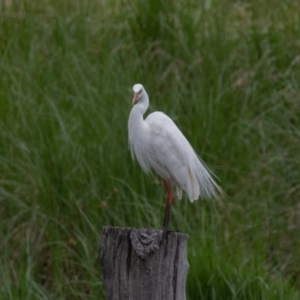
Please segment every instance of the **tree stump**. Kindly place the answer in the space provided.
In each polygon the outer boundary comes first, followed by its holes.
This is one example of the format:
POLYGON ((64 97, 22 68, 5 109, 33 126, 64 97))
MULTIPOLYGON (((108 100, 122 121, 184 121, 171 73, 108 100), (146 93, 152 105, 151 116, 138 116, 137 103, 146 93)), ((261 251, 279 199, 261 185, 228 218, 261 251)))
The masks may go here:
POLYGON ((102 234, 99 253, 99 256, 102 269, 102 278, 107 300, 186 300, 186 295, 185 288, 188 269, 187 252, 187 245, 188 235, 176 232, 168 232, 166 238, 162 238, 163 230, 141 228, 141 229, 130 228, 104 227, 102 234))

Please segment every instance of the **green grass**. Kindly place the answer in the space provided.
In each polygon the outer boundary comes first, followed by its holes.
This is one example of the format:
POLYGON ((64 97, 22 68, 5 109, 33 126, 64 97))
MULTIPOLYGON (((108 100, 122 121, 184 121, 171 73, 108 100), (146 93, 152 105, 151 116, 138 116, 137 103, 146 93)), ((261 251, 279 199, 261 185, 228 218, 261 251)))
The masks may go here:
POLYGON ((300 239, 300 184, 299 162, 300 158, 300 40, 299 5, 294 1, 205 1, 201 4, 191 1, 172 1, 167 5, 160 1, 100 1, 72 1, 1 1, 0 28, 0 262, 1 275, 0 299, 104 299, 97 253, 102 225, 161 228, 163 214, 163 188, 159 178, 147 177, 131 159, 127 146, 127 120, 131 108, 132 84, 142 82, 150 95, 151 110, 162 110, 173 118, 197 151, 217 175, 226 194, 222 204, 202 200, 192 204, 186 200, 176 201, 172 211, 170 228, 189 233, 189 257, 190 269, 187 284, 188 299, 300 299, 300 239))

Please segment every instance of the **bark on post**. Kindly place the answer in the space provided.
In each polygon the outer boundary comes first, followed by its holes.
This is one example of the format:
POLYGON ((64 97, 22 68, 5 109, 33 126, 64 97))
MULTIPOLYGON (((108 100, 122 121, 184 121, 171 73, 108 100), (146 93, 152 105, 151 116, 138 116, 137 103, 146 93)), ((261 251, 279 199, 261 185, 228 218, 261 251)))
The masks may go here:
POLYGON ((167 239, 162 239, 163 230, 141 228, 141 229, 130 228, 104 227, 102 234, 99 253, 99 256, 102 269, 103 284, 105 289, 107 300, 186 300, 186 295, 185 288, 188 269, 187 252, 187 245, 188 235, 176 232, 167 232, 167 239))

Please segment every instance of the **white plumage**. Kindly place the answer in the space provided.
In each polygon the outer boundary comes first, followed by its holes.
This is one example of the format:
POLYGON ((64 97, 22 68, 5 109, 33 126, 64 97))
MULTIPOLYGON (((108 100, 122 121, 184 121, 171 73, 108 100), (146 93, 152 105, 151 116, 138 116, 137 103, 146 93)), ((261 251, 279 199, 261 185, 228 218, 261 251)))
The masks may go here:
MULTIPOLYGON (((182 191, 186 192, 191 202, 198 199, 199 197, 208 198, 217 197, 221 189, 214 181, 209 171, 201 161, 185 137, 172 120, 168 116, 161 112, 150 113, 144 121, 143 116, 149 106, 149 99, 147 93, 141 84, 134 84, 133 89, 134 94, 133 101, 133 105, 129 118, 128 126, 129 134, 129 142, 132 156, 136 158, 143 169, 147 172, 153 169, 164 179, 165 184, 169 182, 171 187, 173 184, 176 188, 177 198, 182 199, 182 191)), ((167 193, 171 192, 166 184, 167 193)), ((171 199, 171 205, 173 200, 171 199)))

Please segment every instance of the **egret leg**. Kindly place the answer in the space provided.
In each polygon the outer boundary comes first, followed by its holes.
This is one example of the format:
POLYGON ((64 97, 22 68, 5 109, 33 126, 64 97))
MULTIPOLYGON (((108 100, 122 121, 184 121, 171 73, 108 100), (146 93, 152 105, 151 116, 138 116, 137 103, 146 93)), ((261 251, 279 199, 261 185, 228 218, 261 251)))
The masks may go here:
POLYGON ((172 184, 170 180, 164 180, 164 184, 166 192, 166 202, 165 211, 164 220, 163 224, 164 236, 166 235, 169 221, 170 212, 174 197, 174 195, 172 189, 172 184))

